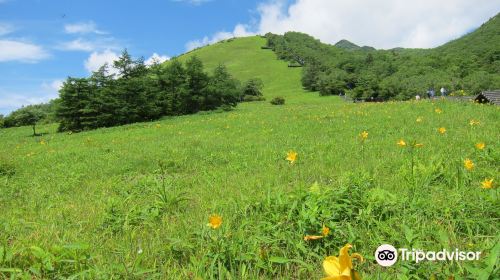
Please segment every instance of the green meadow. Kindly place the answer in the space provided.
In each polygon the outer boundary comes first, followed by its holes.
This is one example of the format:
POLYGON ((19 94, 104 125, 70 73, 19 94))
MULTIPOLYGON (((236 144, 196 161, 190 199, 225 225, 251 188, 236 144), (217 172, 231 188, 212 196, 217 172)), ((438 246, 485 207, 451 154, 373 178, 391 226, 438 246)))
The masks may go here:
POLYGON ((76 133, 57 133, 57 124, 39 126, 42 136, 32 137, 31 127, 0 129, 0 279, 319 279, 325 276, 321 263, 328 256, 337 256, 341 247, 348 243, 353 245, 351 252, 363 255, 364 262, 354 261, 355 268, 363 279, 495 279, 499 274, 498 256, 500 252, 498 179, 500 163, 499 143, 500 107, 444 100, 374 103, 349 103, 336 96, 324 97, 300 89, 301 68, 289 68, 269 50, 260 50, 266 39, 250 37, 215 44, 181 56, 181 60, 196 54, 209 70, 223 62, 235 77, 242 80, 257 77, 263 79, 265 101, 239 104, 232 112, 202 112, 194 115, 164 118, 158 121, 76 133), (400 262, 389 268, 378 266, 373 257, 374 250, 384 242, 399 248, 444 249, 482 252, 480 261, 400 262), (213 214, 222 217, 222 224, 215 229, 206 225, 213 214), (284 106, 273 106, 268 101, 281 95, 287 100, 284 106), (292 163, 286 159, 289 152, 297 152, 297 158, 292 163), (307 235, 322 236, 315 240, 304 241, 307 235), (329 227, 330 233, 322 235, 322 227, 329 227))

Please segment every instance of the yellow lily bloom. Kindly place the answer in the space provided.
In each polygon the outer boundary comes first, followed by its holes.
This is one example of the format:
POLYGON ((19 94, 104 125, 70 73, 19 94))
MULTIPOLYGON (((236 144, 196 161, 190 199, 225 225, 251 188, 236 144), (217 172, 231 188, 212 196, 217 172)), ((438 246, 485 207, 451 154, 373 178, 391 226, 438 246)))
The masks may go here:
POLYGON ((405 147, 407 145, 405 141, 402 139, 401 139, 397 142, 397 146, 398 145, 401 147, 405 147))
POLYGON ((364 132, 360 133, 360 136, 363 141, 367 139, 369 134, 368 133, 367 131, 362 131, 364 132))
POLYGON ((472 126, 473 126, 481 124, 480 123, 480 121, 472 119, 472 121, 471 119, 469 123, 471 127, 472 126))
POLYGON ((206 225, 214 229, 215 229, 219 228, 222 224, 222 217, 218 215, 211 215, 209 219, 209 223, 206 225))
POLYGON ((353 246, 350 244, 346 244, 342 249, 341 247, 338 257, 334 256, 330 256, 325 259, 323 263, 323 267, 327 276, 321 280, 344 280, 361 279, 358 273, 352 270, 353 266, 352 263, 352 259, 358 259, 359 261, 363 261, 363 257, 359 254, 355 253, 349 256, 349 250, 353 246))
POLYGON ((286 160, 288 160, 292 165, 297 159, 298 153, 294 152, 296 151, 291 151, 289 152, 288 152, 286 160))
POLYGON ((473 160, 471 160, 467 158, 467 159, 464 160, 464 165, 466 169, 470 171, 470 170, 474 169, 474 163, 471 161, 473 160))
POLYGON ((322 231, 323 236, 327 236, 329 234, 330 230, 331 229, 326 226, 323 226, 322 231))
POLYGON ((485 179, 481 184, 483 189, 489 189, 493 188, 493 179, 485 179))

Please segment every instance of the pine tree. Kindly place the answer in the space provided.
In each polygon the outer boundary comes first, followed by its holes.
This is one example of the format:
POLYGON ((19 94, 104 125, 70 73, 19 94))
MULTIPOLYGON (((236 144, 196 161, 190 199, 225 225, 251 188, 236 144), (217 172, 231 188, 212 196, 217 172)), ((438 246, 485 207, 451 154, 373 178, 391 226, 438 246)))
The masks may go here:
POLYGON ((66 130, 79 131, 83 130, 82 117, 83 112, 86 108, 89 101, 90 90, 89 80, 85 78, 73 78, 69 77, 64 83, 60 91, 60 102, 55 114, 60 120, 59 130, 62 131, 66 130))
POLYGON ((238 81, 233 78, 229 73, 223 64, 217 66, 214 70, 207 87, 204 98, 205 102, 203 110, 212 110, 217 108, 223 105, 236 106, 239 99, 240 93, 240 87, 238 81))
POLYGON ((184 95, 184 102, 186 102, 186 109, 188 110, 183 113, 194 113, 204 109, 205 103, 204 99, 206 87, 208 83, 209 79, 208 75, 204 72, 203 65, 201 60, 195 56, 194 56, 186 62, 186 67, 187 91, 187 95, 184 95))

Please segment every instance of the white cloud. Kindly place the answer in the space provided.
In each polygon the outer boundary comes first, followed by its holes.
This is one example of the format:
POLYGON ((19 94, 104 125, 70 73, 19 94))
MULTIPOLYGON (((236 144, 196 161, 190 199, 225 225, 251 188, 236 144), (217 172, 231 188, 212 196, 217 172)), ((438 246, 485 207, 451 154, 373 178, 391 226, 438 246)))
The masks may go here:
POLYGON ((84 34, 89 33, 102 34, 106 34, 106 32, 101 31, 97 29, 97 25, 94 22, 90 21, 88 22, 84 22, 72 24, 66 24, 64 27, 66 33, 73 34, 84 34))
POLYGON ((145 64, 149 66, 154 64, 155 62, 158 63, 162 63, 170 59, 170 57, 164 55, 160 55, 156 53, 152 53, 154 54, 149 58, 146 61, 145 59, 145 64))
POLYGON ((116 74, 117 70, 116 69, 111 66, 113 66, 113 62, 119 59, 119 55, 116 53, 110 50, 104 50, 106 51, 98 52, 93 52, 89 57, 84 63, 85 69, 90 73, 96 71, 102 66, 107 63, 109 67, 108 71, 112 74, 116 74))
POLYGON ((56 79, 49 83, 46 82, 42 83, 42 88, 48 91, 52 91, 53 92, 58 93, 61 88, 62 88, 64 81, 60 79, 56 79))
POLYGON ((17 61, 29 63, 33 63, 46 58, 50 55, 41 47, 37 45, 29 43, 11 40, 0 40, 0 62, 13 61, 17 61))
POLYGON ((95 43, 82 39, 83 38, 79 38, 74 40, 62 43, 58 47, 63 50, 74 51, 92 51, 96 49, 95 43))
POLYGON ((223 40, 236 37, 243 37, 255 35, 256 33, 249 31, 249 26, 241 24, 235 26, 234 31, 230 32, 222 31, 217 33, 210 37, 206 36, 200 40, 194 40, 187 43, 186 46, 187 51, 188 51, 210 44, 216 43, 223 40))
MULTIPOLYGON (((500 10, 500 1, 482 0, 443 0, 439 1, 431 0, 410 1, 404 0, 381 0, 377 1, 355 0, 297 0, 288 5, 286 0, 274 0, 260 4, 257 9, 259 14, 259 21, 250 28, 244 26, 243 32, 251 34, 250 30, 254 30, 260 34, 271 32, 281 34, 288 31, 297 31, 307 33, 327 43, 333 44, 342 39, 347 39, 359 45, 369 45, 378 48, 408 47, 417 48, 435 47, 464 34, 487 20, 500 10)), ((188 43, 188 49, 209 43, 217 37, 218 33, 211 38, 206 38, 188 43)))
POLYGON ((115 38, 95 38, 90 40, 82 38, 78 38, 73 40, 65 42, 60 43, 56 48, 60 50, 69 51, 80 51, 89 52, 107 50, 116 50, 120 49, 114 39, 115 38))
POLYGON ((6 35, 10 33, 14 30, 13 26, 7 23, 4 23, 0 22, 0 36, 6 35))

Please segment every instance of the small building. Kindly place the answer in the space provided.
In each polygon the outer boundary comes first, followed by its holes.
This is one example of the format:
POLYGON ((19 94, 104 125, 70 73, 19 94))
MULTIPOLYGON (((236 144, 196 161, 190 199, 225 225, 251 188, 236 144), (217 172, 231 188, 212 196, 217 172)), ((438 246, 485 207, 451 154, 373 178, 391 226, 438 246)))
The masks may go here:
POLYGON ((490 103, 496 105, 500 105, 500 90, 496 90, 492 91, 485 91, 481 93, 475 97, 475 101, 479 103, 490 103))

